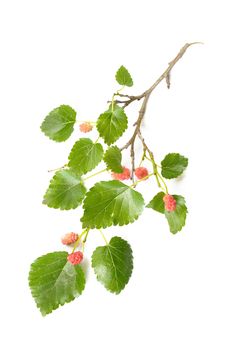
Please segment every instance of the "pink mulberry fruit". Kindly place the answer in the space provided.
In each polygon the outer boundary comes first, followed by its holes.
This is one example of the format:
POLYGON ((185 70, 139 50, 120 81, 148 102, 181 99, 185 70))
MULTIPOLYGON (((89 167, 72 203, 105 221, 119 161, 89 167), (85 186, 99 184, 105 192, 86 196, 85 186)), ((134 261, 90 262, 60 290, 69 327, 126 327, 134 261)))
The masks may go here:
POLYGON ((128 168, 124 167, 123 168, 123 172, 121 173, 112 173, 111 175, 113 179, 118 180, 122 180, 120 181, 127 180, 130 178, 130 170, 128 168))
POLYGON ((140 180, 142 179, 146 180, 148 175, 149 174, 147 168, 143 167, 139 167, 135 169, 135 176, 138 177, 136 178, 140 180), (145 177, 146 179, 144 179, 145 177))
POLYGON ((68 255, 67 259, 72 265, 76 265, 81 263, 83 259, 83 253, 81 251, 77 251, 77 252, 72 253, 68 255))
POLYGON ((69 245, 75 243, 79 237, 78 234, 74 233, 75 232, 71 232, 69 233, 68 233, 62 237, 61 242, 65 245, 69 245))
POLYGON ((90 124, 92 123, 86 122, 85 122, 79 125, 79 127, 80 131, 84 133, 86 133, 90 132, 93 128, 94 127, 90 124))
POLYGON ((166 194, 163 198, 163 199, 165 206, 165 210, 166 210, 170 212, 175 211, 176 207, 176 201, 172 195, 166 194))

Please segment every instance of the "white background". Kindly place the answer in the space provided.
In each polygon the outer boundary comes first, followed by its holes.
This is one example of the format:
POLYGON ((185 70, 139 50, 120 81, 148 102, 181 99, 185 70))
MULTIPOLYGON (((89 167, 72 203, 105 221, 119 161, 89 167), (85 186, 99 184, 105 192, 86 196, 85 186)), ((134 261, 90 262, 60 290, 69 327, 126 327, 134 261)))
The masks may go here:
MULTIPOLYGON (((102 1, 48 1, 4 0, 0 7, 0 43, 1 155, 1 284, 0 313, 2 320, 1 349, 46 349, 128 349, 135 348, 165 350, 196 350, 215 349, 232 350, 232 283, 231 176, 231 64, 232 60, 231 39, 231 18, 230 1, 164 1, 102 1), (150 86, 185 42, 202 41, 204 45, 192 46, 173 71, 171 88, 169 92, 164 83, 157 88, 150 100, 143 131, 159 162, 167 152, 179 152, 189 157, 189 167, 182 181, 170 181, 170 192, 185 195, 188 204, 189 214, 186 227, 176 235, 170 234, 167 224, 161 215, 147 209, 137 222, 130 226, 106 230, 106 236, 120 235, 129 240, 134 252, 134 272, 128 285, 119 296, 107 293, 89 269, 86 289, 81 297, 44 318, 39 313, 30 294, 27 279, 30 263, 37 257, 50 251, 61 250, 60 236, 67 231, 80 231, 80 211, 61 212, 41 205, 43 194, 52 175, 46 170, 63 165, 73 144, 80 135, 77 126, 71 138, 65 143, 53 143, 40 132, 40 124, 49 111, 61 104, 69 104, 77 110, 78 118, 95 120, 106 107, 106 102, 117 87, 114 80, 115 71, 122 63, 131 71, 135 85, 131 93, 140 93, 150 86)), ((95 246, 103 243, 98 231, 91 231, 85 255, 89 257, 95 246)), ((139 186, 147 202, 158 191, 153 180, 139 186)), ((131 123, 136 119, 137 105, 126 110, 131 123)), ((133 132, 131 127, 125 138, 133 132)), ((126 156, 123 163, 130 164, 126 156)))

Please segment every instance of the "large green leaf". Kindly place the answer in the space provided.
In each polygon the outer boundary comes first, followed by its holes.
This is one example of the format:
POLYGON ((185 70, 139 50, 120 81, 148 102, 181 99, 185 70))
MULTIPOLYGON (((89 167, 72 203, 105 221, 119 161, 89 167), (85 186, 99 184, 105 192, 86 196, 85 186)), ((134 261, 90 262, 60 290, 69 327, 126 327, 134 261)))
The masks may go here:
POLYGON ((99 143, 93 143, 91 139, 87 138, 80 138, 74 145, 69 155, 69 164, 68 162, 69 167, 74 169, 76 173, 80 175, 85 174, 95 168, 100 162, 102 160, 104 151, 102 145, 99 143))
POLYGON ((116 104, 114 102, 113 107, 113 109, 111 104, 109 108, 107 111, 100 115, 97 121, 97 129, 100 135, 104 140, 107 145, 111 145, 112 144, 120 137, 121 137, 125 130, 127 129, 128 123, 127 117, 123 109, 116 104))
POLYGON ((126 225, 135 221, 143 211, 144 205, 144 201, 142 195, 128 186, 117 180, 110 181, 104 181, 96 183, 89 191, 86 195, 83 206, 84 210, 84 214, 81 219, 84 228, 103 228, 115 225, 126 225))
POLYGON ((82 202, 86 193, 86 189, 84 185, 80 176, 76 174, 73 170, 65 169, 66 170, 61 170, 55 173, 54 177, 53 177, 47 190, 44 196, 43 204, 45 204, 49 207, 54 208, 58 208, 64 210, 74 209, 79 206, 82 202))
POLYGON ((119 84, 123 86, 127 86, 129 87, 133 86, 133 81, 131 76, 127 69, 123 66, 121 66, 116 73, 116 77, 115 75, 116 80, 119 84))
POLYGON ((171 211, 171 212, 165 210, 165 217, 167 218, 170 230, 173 234, 174 234, 181 230, 185 224, 187 213, 188 212, 187 209, 184 197, 179 195, 173 195, 176 201, 176 207, 175 211, 171 211))
POLYGON ((120 149, 116 146, 111 146, 113 147, 109 147, 104 156, 104 160, 107 166, 107 169, 111 170, 116 173, 122 173, 123 171, 123 169, 121 163, 122 157, 120 149))
POLYGON ((104 285, 106 289, 113 293, 119 294, 124 288, 126 284, 127 284, 132 273, 133 265, 133 260, 132 251, 130 246, 128 242, 119 237, 113 237, 110 241, 106 246, 99 247, 93 252, 92 259, 92 267, 93 267, 98 280, 104 285))
POLYGON ((173 211, 169 211, 165 210, 165 206, 164 203, 163 198, 165 194, 164 192, 159 192, 150 202, 147 206, 147 207, 157 211, 165 215, 166 218, 168 222, 171 233, 175 234, 176 233, 182 229, 185 224, 187 213, 187 209, 184 197, 179 195, 173 195, 173 196, 176 201, 176 209, 173 211))
POLYGON ((29 274, 29 284, 33 298, 34 297, 35 301, 43 316, 50 313, 61 305, 70 302, 80 295, 84 289, 85 285, 85 275, 80 265, 72 265, 67 260, 68 253, 62 251, 60 252, 54 252, 40 257, 33 262, 29 274))
POLYGON ((163 177, 167 178, 168 179, 175 178, 181 175, 188 165, 188 159, 181 155, 177 153, 171 153, 167 155, 164 158, 161 163, 162 168, 161 172, 163 177))
POLYGON ((163 198, 165 194, 164 192, 159 192, 149 203, 146 207, 148 208, 152 208, 152 209, 164 214, 165 210, 163 198))
POLYGON ((52 110, 44 120, 41 126, 41 129, 44 133, 47 136, 51 139, 55 141, 60 142, 67 140, 73 132, 74 126, 76 119, 76 112, 70 106, 66 105, 61 105, 61 106, 52 110))

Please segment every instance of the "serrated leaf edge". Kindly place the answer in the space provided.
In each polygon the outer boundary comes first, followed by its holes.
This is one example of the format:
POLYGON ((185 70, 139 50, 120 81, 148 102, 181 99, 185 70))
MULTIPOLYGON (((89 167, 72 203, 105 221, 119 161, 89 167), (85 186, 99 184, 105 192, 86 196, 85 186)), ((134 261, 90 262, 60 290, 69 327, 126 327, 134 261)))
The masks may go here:
MULTIPOLYGON (((119 295, 125 288, 129 282, 130 278, 131 278, 134 266, 133 259, 134 259, 133 254, 133 252, 130 244, 125 240, 118 236, 113 236, 110 241, 107 245, 96 247, 92 254, 91 261, 91 266, 93 269, 96 276, 97 280, 98 281, 103 285, 105 289, 113 294, 119 295), (131 270, 129 276, 128 275, 128 280, 125 284, 124 286, 119 292, 113 291, 106 287, 104 283, 100 280, 99 279, 95 271, 95 269, 93 265, 93 256, 95 252, 96 252, 98 248, 103 248, 109 246, 112 239, 113 239, 116 238, 126 243, 128 246, 130 250, 131 259, 130 260, 132 267, 131 265, 131 270)), ((116 248, 112 246, 114 249, 116 248)))
MULTIPOLYGON (((82 184, 86 191, 84 196, 82 200, 79 202, 77 206, 73 205, 68 207, 69 208, 64 208, 57 206, 52 206, 47 203, 45 198, 48 192, 53 181, 58 174, 59 173, 65 170, 65 171, 70 170, 68 171, 73 171, 72 169, 68 168, 66 169, 58 170, 51 179, 49 183, 49 185, 43 197, 43 199, 42 204, 43 204, 50 208, 54 209, 67 210, 75 209, 82 204, 83 201, 86 195, 87 191, 86 186, 85 188, 84 182, 81 177, 81 176, 77 174, 77 176, 81 178, 80 184, 82 184)), ((78 185, 75 185, 71 187, 70 186, 69 190, 74 187, 78 185)))
MULTIPOLYGON (((85 228, 93 229, 95 228, 97 229, 110 227, 113 226, 125 226, 136 221, 139 217, 143 211, 144 209, 145 204, 144 199, 141 193, 134 190, 136 192, 139 193, 143 200, 143 208, 139 214, 135 216, 133 220, 131 221, 123 221, 125 222, 118 224, 120 223, 115 224, 113 223, 109 225, 88 226, 82 225, 84 229, 85 228)), ((91 192, 96 184, 104 183, 109 181, 101 181, 99 182, 98 182, 91 188, 89 190, 86 194, 83 205, 83 209, 85 210, 86 209, 85 205, 85 201, 87 197, 87 193, 91 192)), ((117 181, 122 183, 121 181, 117 180, 110 180, 113 181, 117 181)), ((84 217, 84 213, 82 217, 81 220, 80 218, 81 222, 83 222, 82 218, 84 217)), ((122 185, 124 185, 131 189, 132 190, 130 187, 124 184, 122 185)), ((123 191, 119 194, 117 196, 121 194, 123 191)), ((126 188, 125 192, 127 190, 126 188)))
MULTIPOLYGON (((110 149, 111 148, 115 148, 113 149, 117 148, 120 152, 121 153, 120 149, 116 146, 118 145, 114 145, 112 146, 111 146, 106 150, 104 155, 103 158, 104 161, 106 165, 108 170, 111 171, 112 171, 116 173, 122 173, 123 171, 123 165, 122 167, 121 162, 120 160, 120 165, 122 170, 120 172, 116 171, 109 166, 108 163, 105 158, 107 154, 110 149)), ((122 161, 122 157, 121 155, 121 159, 122 161)))
MULTIPOLYGON (((177 234, 176 233, 181 231, 184 226, 185 226, 188 212, 188 207, 187 209, 185 198, 183 196, 179 195, 172 195, 176 200, 176 196, 181 197, 184 201, 184 206, 186 210, 185 212, 184 221, 183 225, 181 225, 180 229, 175 231, 172 231, 169 225, 169 221, 168 224, 169 228, 171 233, 173 234, 177 234)), ((166 215, 165 217, 167 221, 168 221, 166 217, 166 215)), ((165 215, 165 213, 163 214, 165 215)))
POLYGON ((132 87, 134 84, 133 80, 130 73, 127 68, 123 65, 122 64, 116 72, 115 77, 115 78, 118 84, 122 86, 132 87), (129 85, 126 84, 126 85, 121 84, 118 80, 117 76, 120 70, 121 69, 125 69, 125 70, 129 76, 129 77, 131 80, 131 84, 129 85))
POLYGON ((62 104, 62 105, 59 106, 50 111, 49 113, 44 119, 40 126, 40 130, 44 133, 44 135, 50 139, 52 141, 59 143, 67 141, 68 138, 70 137, 74 130, 74 124, 76 123, 76 119, 77 113, 71 106, 62 104), (75 113, 75 120, 72 122, 70 121, 64 124, 69 124, 73 123, 72 130, 72 131, 68 137, 64 140, 61 140, 61 141, 57 139, 51 137, 46 131, 46 130, 43 129, 43 126, 47 117, 48 117, 50 113, 51 113, 56 109, 61 107, 70 107, 75 113))
POLYGON ((92 143, 92 149, 93 147, 94 146, 99 145, 101 146, 102 156, 98 163, 92 168, 87 171, 80 173, 80 174, 78 173, 79 176, 81 176, 85 174, 86 174, 94 169, 99 165, 103 158, 104 152, 104 151, 103 147, 101 143, 96 143, 95 141, 95 143, 89 138, 81 138, 75 142, 69 154, 68 159, 69 160, 68 165, 70 169, 74 169, 75 168, 71 166, 70 163, 71 159, 70 161, 71 154, 74 152, 74 148, 79 141, 86 140, 86 139, 91 141, 92 143))
POLYGON ((161 162, 161 173, 164 178, 169 179, 173 179, 177 178, 182 175, 188 166, 188 158, 180 154, 180 153, 173 152, 171 153, 166 154, 164 158, 161 162), (185 169, 183 169, 183 171, 177 176, 165 176, 163 173, 162 164, 166 157, 170 156, 171 155, 176 155, 180 156, 186 160, 187 162, 185 169))
MULTIPOLYGON (((71 302, 77 298, 78 297, 74 296, 70 299, 66 301, 63 303, 58 303, 53 309, 48 312, 43 312, 41 309, 41 308, 37 302, 33 293, 33 292, 30 281, 30 275, 33 268, 33 266, 38 259, 41 258, 42 258, 49 254, 58 253, 66 253, 67 257, 68 255, 68 253, 64 251, 55 251, 55 252, 44 254, 33 261, 31 265, 30 264, 30 269, 28 277, 28 282, 32 297, 37 307, 40 311, 43 317, 44 316, 51 314, 54 311, 58 309, 60 307, 71 302)), ((83 289, 78 296, 82 295, 83 292, 85 288, 86 282, 86 278, 83 270, 81 266, 79 265, 78 265, 82 272, 84 279, 84 287, 83 289)), ((65 263, 64 267, 66 265, 65 263)), ((63 272, 63 269, 62 270, 63 272)))
MULTIPOLYGON (((108 110, 106 111, 99 116, 97 122, 96 127, 100 136, 104 141, 105 144, 109 146, 113 145, 121 136, 122 138, 123 133, 127 130, 128 126, 128 118, 126 114, 123 109, 123 113, 125 114, 126 119, 126 123, 125 127, 122 131, 120 135, 113 141, 111 142, 107 142, 105 139, 104 134, 103 136, 101 132, 98 128, 99 120, 103 115, 107 113, 111 113, 112 112, 108 110)), ((115 104, 118 108, 122 108, 120 107, 115 104)))

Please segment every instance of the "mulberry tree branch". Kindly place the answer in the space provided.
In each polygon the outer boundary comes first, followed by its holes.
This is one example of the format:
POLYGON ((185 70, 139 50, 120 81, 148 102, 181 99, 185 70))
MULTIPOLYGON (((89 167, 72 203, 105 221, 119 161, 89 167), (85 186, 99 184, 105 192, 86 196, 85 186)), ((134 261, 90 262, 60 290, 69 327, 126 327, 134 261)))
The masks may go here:
MULTIPOLYGON (((195 44, 202 44, 199 42, 195 42, 191 43, 187 43, 181 48, 179 52, 173 60, 169 63, 167 68, 160 76, 150 88, 145 91, 141 94, 136 96, 132 96, 119 93, 115 94, 122 98, 128 99, 124 101, 118 100, 117 99, 117 103, 122 103, 124 109, 133 102, 137 100, 138 101, 143 99, 141 107, 139 111, 138 118, 134 124, 135 128, 133 133, 129 141, 120 149, 122 150, 127 149, 130 145, 130 151, 132 167, 132 173, 131 178, 134 179, 135 160, 134 153, 134 146, 137 135, 142 142, 144 147, 148 152, 150 158, 154 160, 153 154, 152 153, 147 146, 141 134, 140 128, 146 111, 148 101, 151 94, 158 85, 164 80, 166 80, 167 86, 170 89, 170 74, 173 68, 176 64, 182 57, 185 53, 189 47, 195 44)), ((158 176, 157 181, 158 183, 158 176)))

